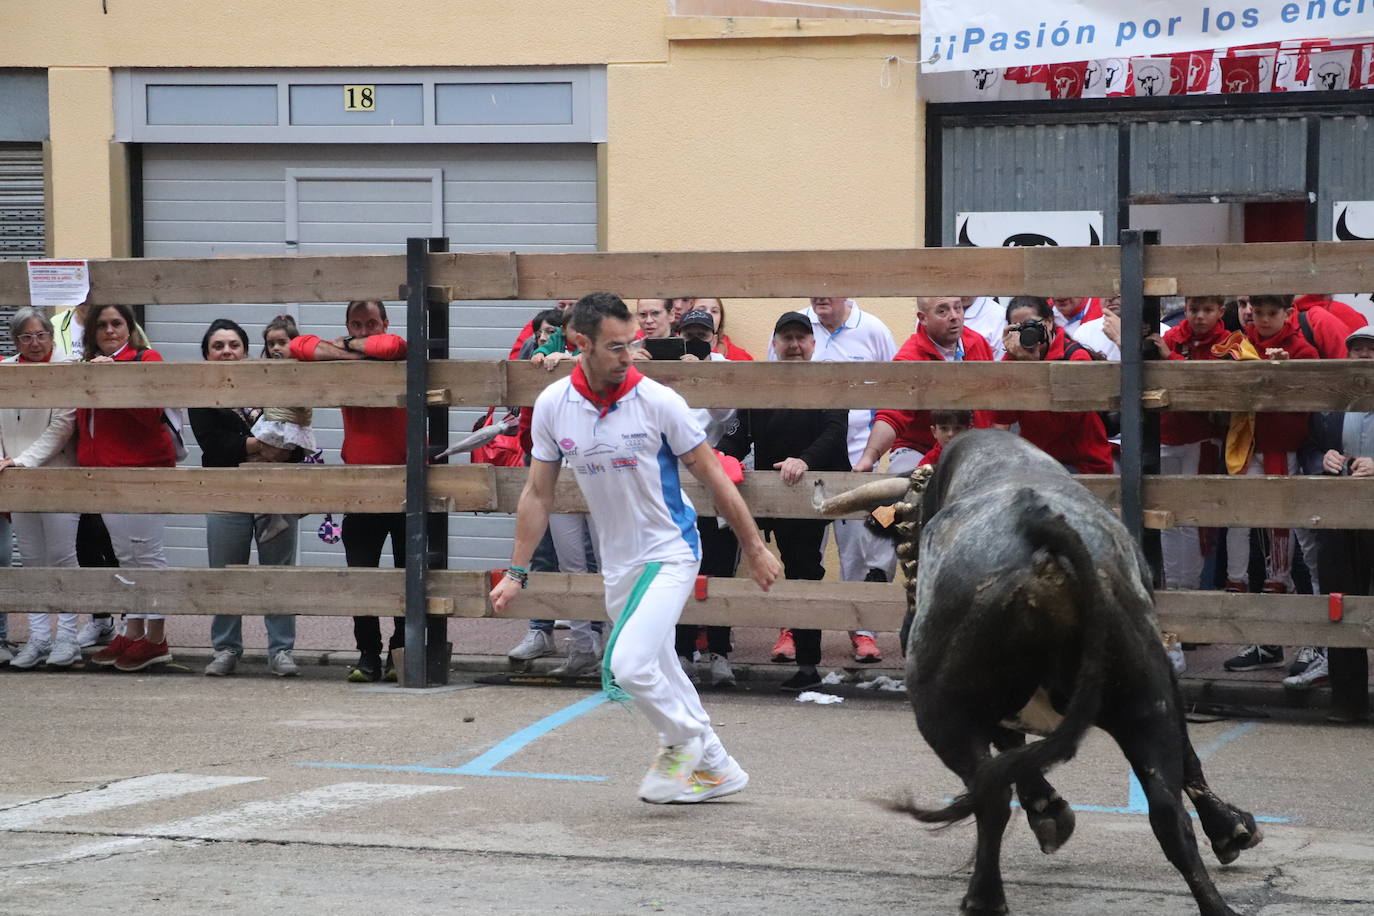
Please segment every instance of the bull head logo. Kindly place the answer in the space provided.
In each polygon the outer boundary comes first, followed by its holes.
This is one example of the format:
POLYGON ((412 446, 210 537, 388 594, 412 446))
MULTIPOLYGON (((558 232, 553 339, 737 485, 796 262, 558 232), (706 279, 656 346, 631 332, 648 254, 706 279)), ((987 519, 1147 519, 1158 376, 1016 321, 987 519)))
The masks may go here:
POLYGON ((1121 68, 1119 66, 1115 67, 1105 67, 1105 84, 1106 88, 1110 89, 1115 86, 1117 75, 1121 68))
POLYGON ((1058 98, 1067 98, 1071 93, 1076 81, 1072 73, 1068 73, 1055 76, 1058 98))
POLYGON ((1227 91, 1231 93, 1237 93, 1250 92, 1254 91, 1251 79, 1247 76, 1243 76, 1230 79, 1227 84, 1227 91))
POLYGON ((1346 88, 1348 84, 1345 78, 1345 69, 1338 64, 1329 62, 1320 66, 1315 75, 1322 89, 1328 91, 1346 88))
POLYGON ((1198 84, 1203 70, 1207 63, 1203 58, 1198 55, 1191 55, 1189 59, 1187 82, 1190 89, 1198 84))
POLYGON ((981 91, 987 89, 995 71, 991 69, 976 69, 972 71, 974 83, 976 88, 981 91))
POLYGON ((1164 88, 1164 72, 1155 66, 1147 66, 1140 69, 1135 76, 1138 90, 1148 96, 1157 96, 1164 88))

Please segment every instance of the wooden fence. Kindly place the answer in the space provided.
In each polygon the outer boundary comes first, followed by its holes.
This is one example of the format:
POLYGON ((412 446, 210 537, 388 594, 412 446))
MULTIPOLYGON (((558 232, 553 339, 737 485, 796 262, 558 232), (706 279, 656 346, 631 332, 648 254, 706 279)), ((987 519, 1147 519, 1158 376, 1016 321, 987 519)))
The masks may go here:
MULTIPOLYGON (((147 305, 323 301, 408 297, 411 340, 429 336, 416 314, 461 299, 549 299, 611 288, 626 297, 691 295, 770 298, 842 293, 857 296, 966 295, 1095 295, 1121 288, 1123 249, 922 249, 897 251, 665 253, 545 255, 425 253, 412 244, 410 256, 93 260, 91 302, 147 305)), ((67 365, 0 373, 0 408, 51 406, 407 406, 416 410, 529 404, 552 376, 523 363, 433 360, 418 375, 404 363, 290 363, 67 365)), ((525 472, 485 466, 431 466, 409 493, 407 467, 247 466, 237 469, 44 469, 0 474, 0 504, 8 511, 94 511, 187 514, 222 511, 513 512, 525 472)), ((389 614, 490 617, 487 574, 422 569, 419 592, 406 590, 404 571, 308 568, 193 570, 14 569, 0 575, 0 612, 98 607, 174 614, 257 613, 267 592, 278 610, 314 615, 389 614)), ((1031 410, 1106 410, 1120 408, 1124 366, 1105 363, 797 363, 640 364, 697 407, 985 408, 1031 410)), ((1145 248, 1143 276, 1128 276, 1126 295, 1220 294, 1374 289, 1374 242, 1145 248)), ((1330 478, 1143 477, 1136 481, 1147 529, 1179 525, 1334 528, 1374 528, 1366 481, 1330 478)), ((1143 407, 1153 410, 1374 410, 1374 362, 1146 363, 1137 381, 1143 407)), ((1374 599, 1347 599, 1341 623, 1330 622, 1324 596, 1239 596, 1165 591, 1157 596, 1161 621, 1188 641, 1374 646, 1374 599)), ((685 622, 891 630, 901 621, 903 593, 897 584, 783 582, 766 596, 742 580, 712 580, 708 599, 688 603, 685 622)), ((872 476, 820 472, 789 488, 772 472, 750 472, 740 490, 756 516, 815 517, 811 496, 818 481, 832 496, 872 476)), ((602 615, 598 576, 538 575, 505 617, 602 615)), ((0 262, 0 305, 28 305, 23 263, 0 262)), ((556 495, 556 511, 585 509, 573 479, 564 478, 556 495)), ((1120 500, 1121 478, 1087 477, 1082 481, 1110 503, 1120 500)), ((708 495, 691 481, 687 492, 701 511, 713 511, 708 495)), ((410 683, 429 682, 417 667, 410 683)))

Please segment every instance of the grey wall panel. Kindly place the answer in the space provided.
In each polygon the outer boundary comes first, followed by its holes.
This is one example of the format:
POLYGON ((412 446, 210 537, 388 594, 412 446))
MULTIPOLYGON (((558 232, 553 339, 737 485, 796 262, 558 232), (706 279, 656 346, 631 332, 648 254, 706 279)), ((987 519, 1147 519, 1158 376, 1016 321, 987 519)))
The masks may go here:
POLYGON ((159 125, 275 125, 278 120, 276 85, 222 85, 216 86, 148 85, 146 91, 147 123, 159 125))
POLYGON ((1131 191, 1133 198, 1172 195, 1248 195, 1288 193, 1301 198, 1305 192, 1306 135, 1303 118, 1231 119, 1171 121, 1135 123, 1131 127, 1131 191))
POLYGON ((1102 210, 1105 239, 1116 237, 1117 185, 1117 127, 1109 124, 1046 125, 953 127, 944 132, 942 159, 944 180, 942 190, 942 245, 955 245, 955 213, 966 211, 1102 210))
POLYGON ((1374 200, 1374 118, 1362 116, 1330 118, 1321 125, 1318 209, 1318 240, 1331 241, 1334 235, 1332 206, 1336 201, 1355 200, 1374 200))
POLYGON ((420 125, 424 123, 424 93, 421 84, 377 84, 373 85, 375 106, 371 111, 344 110, 345 91, 344 84, 325 85, 293 85, 289 87, 290 123, 294 125, 337 125, 360 126, 420 125))
MULTIPOLYGON (((596 168, 594 147, 569 145, 281 146, 147 145, 143 168, 144 254, 150 257, 200 257, 223 254, 286 254, 286 169, 319 168, 442 168, 444 230, 457 250, 589 251, 596 247, 596 168)), ((403 252, 406 234, 428 235, 429 184, 423 181, 297 181, 301 251, 346 253, 403 252)), ((302 330, 329 338, 343 334, 344 304, 230 305, 149 307, 147 332, 168 361, 200 360, 199 341, 211 318, 230 317, 244 326, 257 353, 263 325, 279 312, 295 314, 302 330)), ((452 358, 504 359, 518 329, 549 302, 464 302, 451 306, 452 358)), ((457 569, 488 569, 508 559, 513 526, 509 517, 458 515, 451 519, 450 562, 457 569)), ((205 565, 203 520, 199 517, 169 518, 169 562, 182 566, 205 565)), ((342 545, 324 545, 315 535, 322 516, 309 516, 300 523, 300 562, 312 565, 343 566, 342 545)), ((329 464, 338 464, 342 433, 339 411, 317 408, 313 424, 329 464)), ((450 425, 455 437, 470 428, 480 411, 451 410, 450 425)), ((404 334, 404 304, 388 303, 394 331, 404 334)), ((185 464, 199 465, 199 452, 193 447, 185 464)))
POLYGON ((530 124, 572 124, 574 117, 574 93, 572 84, 567 82, 530 83, 503 83, 437 84, 435 88, 436 124, 474 124, 489 125, 530 124))

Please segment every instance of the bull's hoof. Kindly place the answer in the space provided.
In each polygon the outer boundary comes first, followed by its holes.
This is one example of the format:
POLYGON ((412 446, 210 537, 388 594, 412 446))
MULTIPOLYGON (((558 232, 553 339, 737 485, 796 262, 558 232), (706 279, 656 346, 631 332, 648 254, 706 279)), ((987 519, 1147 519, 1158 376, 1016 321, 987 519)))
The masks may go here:
POLYGON ((1056 796, 1054 798, 1037 801, 1032 809, 1027 809, 1028 822, 1043 853, 1052 854, 1064 845, 1071 837, 1075 829, 1076 817, 1072 809, 1066 801, 1056 796))
POLYGON ((1224 865, 1229 864, 1237 859, 1242 851, 1258 845, 1263 839, 1263 833, 1250 814, 1240 811, 1242 819, 1236 823, 1229 835, 1213 840, 1212 847, 1220 863, 1224 865))
POLYGON ((970 895, 965 897, 962 902, 960 912, 961 916, 1007 916, 1009 911, 1005 901, 992 904, 970 895))

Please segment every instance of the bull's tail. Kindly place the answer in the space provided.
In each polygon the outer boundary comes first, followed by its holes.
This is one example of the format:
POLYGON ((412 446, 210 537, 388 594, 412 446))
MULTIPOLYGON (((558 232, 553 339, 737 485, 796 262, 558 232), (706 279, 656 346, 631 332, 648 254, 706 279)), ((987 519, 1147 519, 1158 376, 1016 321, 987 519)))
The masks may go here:
POLYGON ((970 788, 941 810, 919 809, 910 798, 888 804, 891 810, 903 812, 924 823, 951 824, 974 815, 979 802, 990 793, 999 792, 1026 774, 1041 772, 1073 758, 1084 733, 1095 723, 1100 707, 1105 671, 1106 617, 1111 616, 1111 599, 1104 592, 1091 556, 1081 539, 1061 514, 1053 513, 1038 495, 1028 488, 1019 492, 1010 509, 1020 514, 1023 533, 1033 550, 1044 550, 1067 561, 1080 589, 1081 603, 1082 648, 1074 688, 1061 723, 1045 738, 991 757, 979 765, 970 788))

